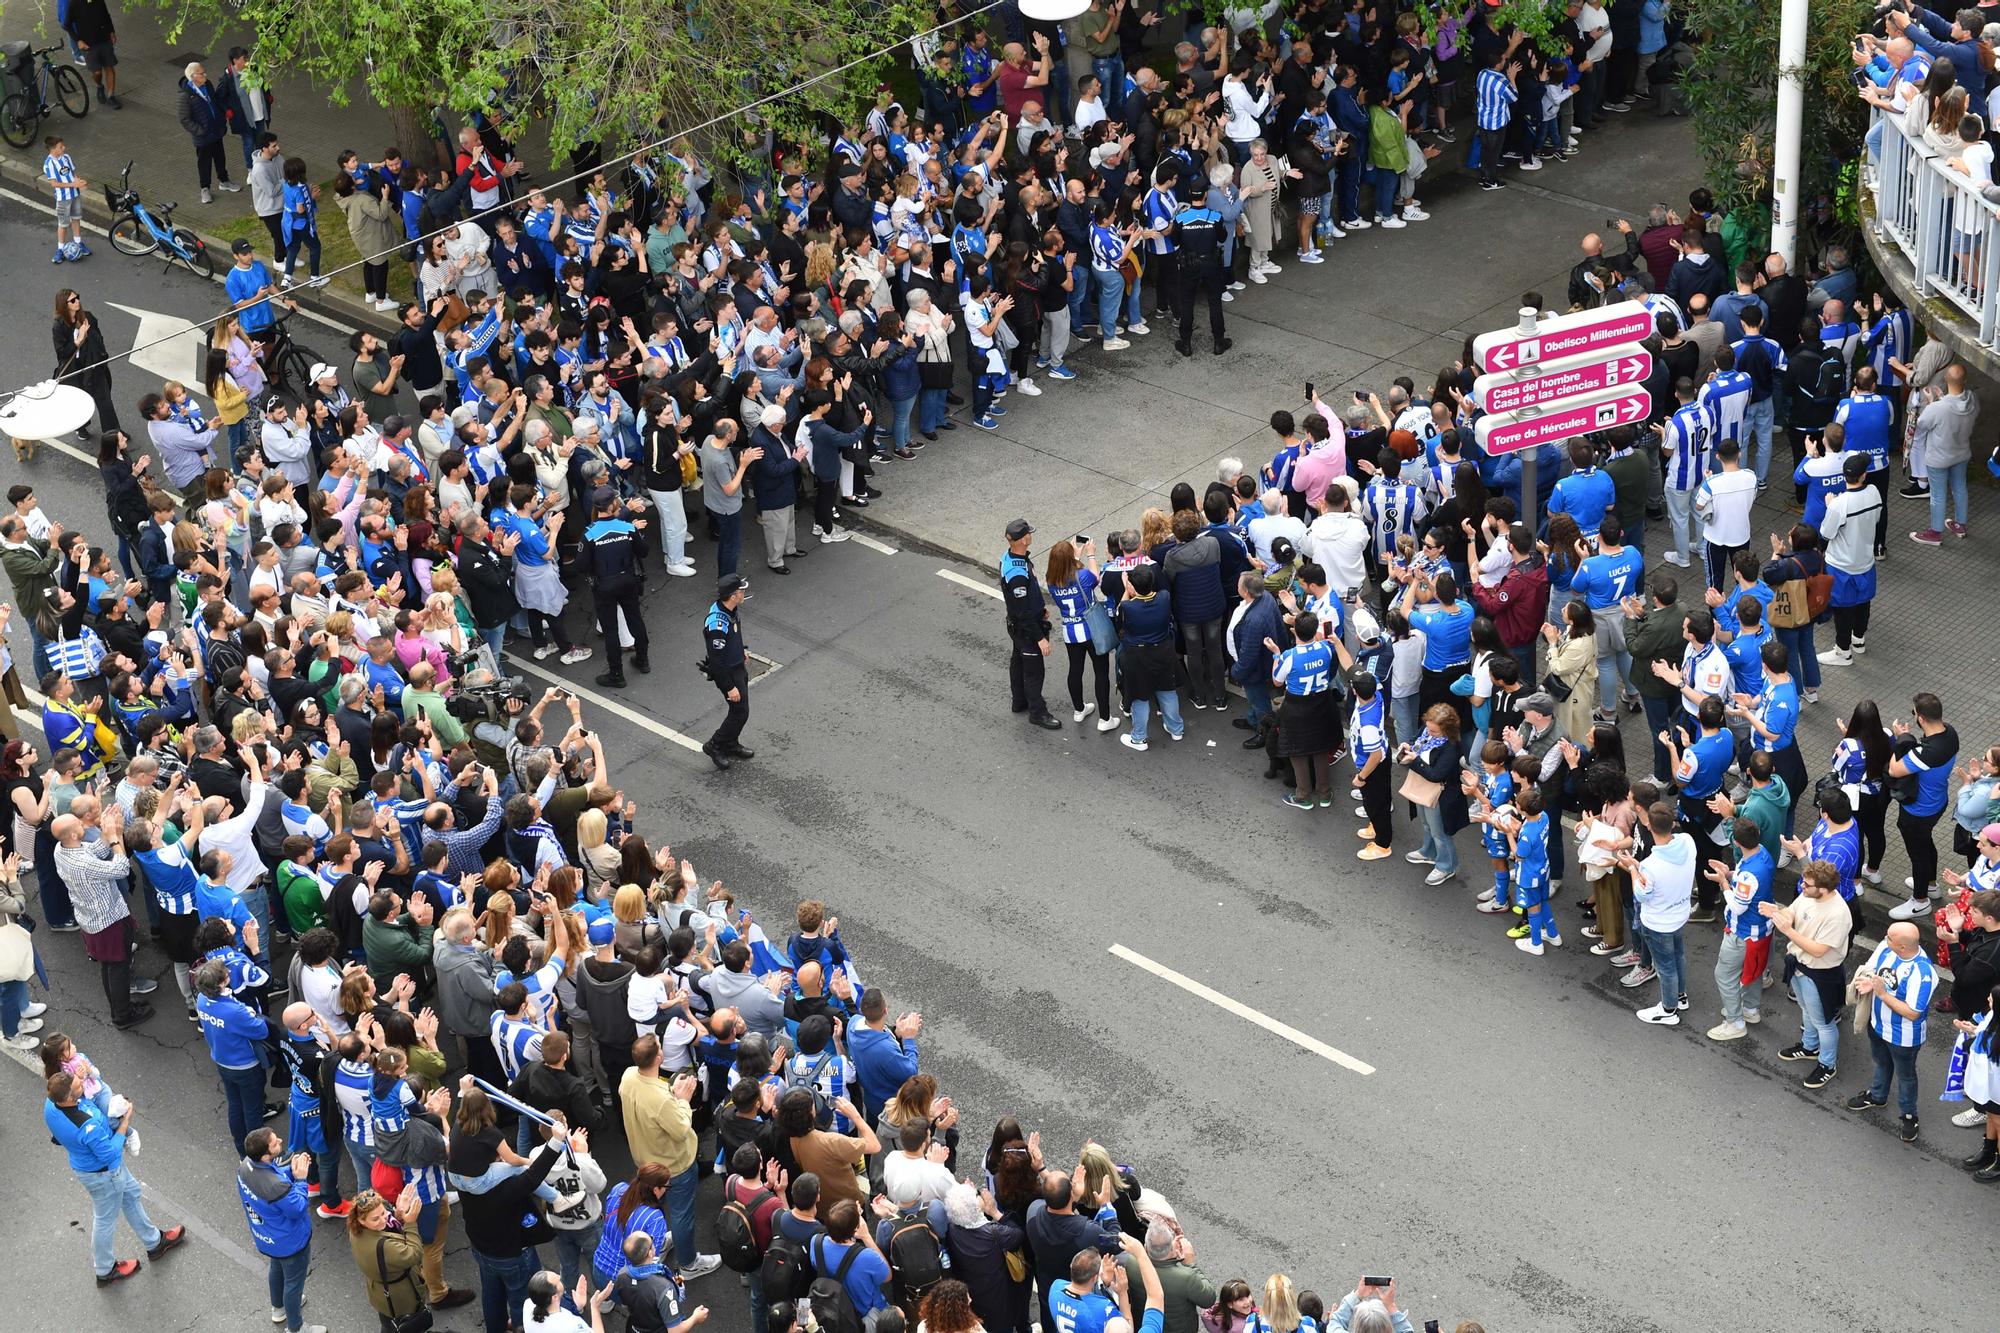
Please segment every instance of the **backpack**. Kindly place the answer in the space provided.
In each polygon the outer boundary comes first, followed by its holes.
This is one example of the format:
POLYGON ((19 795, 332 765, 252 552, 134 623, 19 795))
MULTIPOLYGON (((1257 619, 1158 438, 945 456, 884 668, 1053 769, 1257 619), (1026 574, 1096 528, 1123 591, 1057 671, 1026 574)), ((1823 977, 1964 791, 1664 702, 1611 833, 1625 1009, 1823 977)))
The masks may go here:
POLYGON ((816 1127, 821 1130, 829 1130, 833 1124, 834 1110, 831 1101, 816 1081, 835 1053, 830 1044, 809 1069, 800 1074, 794 1066, 788 1068, 784 1078, 784 1091, 799 1088, 807 1090, 813 1098, 816 1127))
POLYGON ((889 1241, 886 1254, 897 1289, 900 1303, 911 1320, 924 1295, 945 1277, 938 1241, 924 1217, 905 1215, 899 1219, 889 1241))
POLYGON ((829 1272, 823 1258, 826 1236, 814 1237, 812 1254, 814 1268, 820 1274, 810 1282, 807 1297, 814 1322, 821 1333, 863 1333, 863 1324, 845 1285, 845 1278, 866 1246, 858 1236, 849 1243, 847 1252, 836 1267, 829 1272))
POLYGON ((745 1274, 760 1271, 763 1257, 756 1240, 753 1215, 766 1201, 775 1197, 770 1190, 760 1188, 747 1203, 734 1197, 733 1189, 721 1209, 717 1221, 718 1248, 723 1265, 732 1271, 745 1274))
POLYGON ((805 1253, 800 1246, 774 1228, 771 1240, 764 1253, 759 1270, 759 1284, 767 1302, 774 1304, 786 1300, 796 1301, 807 1294, 812 1281, 812 1272, 805 1253))
POLYGON ((1822 356, 1815 380, 1810 391, 1811 398, 1817 403, 1836 403, 1847 394, 1848 382, 1847 366, 1843 357, 1828 352, 1822 356))

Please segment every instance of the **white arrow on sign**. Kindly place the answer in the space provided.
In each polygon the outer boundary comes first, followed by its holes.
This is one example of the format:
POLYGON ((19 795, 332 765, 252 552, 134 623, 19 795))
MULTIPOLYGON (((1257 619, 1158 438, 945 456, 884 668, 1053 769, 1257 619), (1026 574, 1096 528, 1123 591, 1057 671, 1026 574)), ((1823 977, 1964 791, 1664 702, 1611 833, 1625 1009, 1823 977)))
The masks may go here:
POLYGON ((202 350, 205 344, 202 332, 191 321, 157 311, 111 302, 110 306, 138 319, 139 325, 130 359, 132 365, 165 379, 186 383, 194 393, 202 393, 201 376, 202 350))
POLYGON ((1565 399, 1643 381, 1652 368, 1652 356, 1639 344, 1623 344, 1585 356, 1546 362, 1514 371, 1478 376, 1474 386, 1475 399, 1485 412, 1500 413, 1553 404, 1565 399))

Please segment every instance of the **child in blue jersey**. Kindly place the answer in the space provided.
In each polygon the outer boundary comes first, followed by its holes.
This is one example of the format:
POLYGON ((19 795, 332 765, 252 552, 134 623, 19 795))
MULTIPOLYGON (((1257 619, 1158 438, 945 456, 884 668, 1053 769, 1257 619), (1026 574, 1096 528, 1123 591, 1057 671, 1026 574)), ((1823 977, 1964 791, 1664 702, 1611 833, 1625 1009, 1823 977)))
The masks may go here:
POLYGON ((1489 915, 1508 911, 1509 860, 1512 850, 1505 828, 1513 815, 1514 780, 1507 767, 1508 753, 1505 743, 1490 739, 1480 748, 1480 773, 1464 775, 1464 787, 1471 804, 1470 819, 1481 826, 1481 842, 1493 868, 1494 878, 1492 887, 1481 892, 1476 909, 1489 915))
POLYGON ((1537 956, 1543 955, 1545 945, 1560 946, 1562 942, 1549 902, 1549 841, 1552 822, 1544 809, 1540 791, 1530 785, 1519 792, 1515 798, 1516 817, 1505 825, 1515 863, 1515 908, 1526 915, 1525 921, 1510 928, 1507 934, 1521 951, 1537 956))

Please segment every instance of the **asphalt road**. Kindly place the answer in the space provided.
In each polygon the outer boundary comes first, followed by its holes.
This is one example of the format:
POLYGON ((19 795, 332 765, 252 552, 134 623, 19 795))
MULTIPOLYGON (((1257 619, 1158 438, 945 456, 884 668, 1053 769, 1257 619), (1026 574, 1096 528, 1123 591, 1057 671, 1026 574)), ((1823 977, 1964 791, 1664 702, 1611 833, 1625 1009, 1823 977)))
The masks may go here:
MULTIPOLYGON (((692 669, 705 580, 664 581, 646 601, 657 669, 607 707, 587 704, 647 828, 778 923, 804 895, 828 899, 869 979, 926 1016, 923 1063, 966 1110, 967 1170, 995 1117, 1016 1112, 1060 1162, 1094 1136, 1175 1202, 1211 1276, 1261 1279, 1277 1268, 1334 1299, 1361 1271, 1394 1273, 1414 1317, 1556 1331, 1992 1327, 1977 1288, 1995 1201, 1954 1166, 1973 1141, 1936 1106, 1943 1046, 1929 1052, 1924 1139, 1907 1148, 1875 1117, 1838 1109, 1866 1068, 1853 1044, 1834 1088, 1804 1094, 1773 1053, 1792 1039, 1793 1008, 1772 1000, 1762 1029, 1727 1048, 1634 1022, 1631 1001, 1578 946, 1570 898, 1557 907, 1573 946, 1528 960, 1472 909, 1473 882, 1429 890, 1400 860, 1364 874, 1349 811, 1292 814, 1216 714, 1193 714, 1187 740, 1137 757, 1094 729, 1032 730, 1007 714, 998 605, 939 572, 985 577, 910 551, 818 547, 789 580, 761 575, 751 537, 747 642, 782 668, 756 687, 747 739, 759 757, 721 776, 671 734, 704 736, 721 716, 718 696, 692 669), (1111 951, 1115 944, 1220 994, 1226 1009, 1111 951), (1374 1068, 1362 1074, 1254 1021, 1257 1015, 1374 1068)), ((40 1128, 36 1079, 0 1067, 0 1138, 13 1150, 0 1246, 35 1284, 39 1326, 190 1328, 262 1320, 264 1305, 221 1138, 222 1096, 199 1040, 169 1006, 136 1033, 112 1032, 76 936, 49 941, 53 1019, 141 1106, 146 1149, 136 1161, 160 1222, 189 1221, 198 1241, 137 1281, 100 1294, 86 1280, 85 1201, 40 1128)), ((81 286, 119 349, 139 325, 111 303, 197 319, 215 293, 101 250, 93 262, 26 284, 0 334, 0 365, 44 371, 46 291, 60 280, 81 286)), ((101 524, 93 471, 48 450, 27 468, 0 458, 7 479, 31 478, 48 512, 74 527, 101 524)), ((334 1224, 322 1225, 307 1316, 341 1330, 366 1325, 360 1288, 334 1224)), ((47 261, 42 224, 0 201, 0 259, 22 274, 47 261)), ((696 1287, 727 1333, 748 1327, 744 1304, 723 1275, 696 1287)), ((1711 942, 1689 947, 1695 1015, 1712 1010, 1711 942)), ((121 405, 152 385, 129 369, 117 377, 121 405)), ((599 1141, 615 1172, 626 1164, 616 1134, 599 1141)), ((472 1276, 462 1252, 447 1264, 455 1282, 472 1276)), ((588 695, 594 661, 569 673, 588 695)), ((474 1328, 470 1310, 440 1326, 474 1328)))

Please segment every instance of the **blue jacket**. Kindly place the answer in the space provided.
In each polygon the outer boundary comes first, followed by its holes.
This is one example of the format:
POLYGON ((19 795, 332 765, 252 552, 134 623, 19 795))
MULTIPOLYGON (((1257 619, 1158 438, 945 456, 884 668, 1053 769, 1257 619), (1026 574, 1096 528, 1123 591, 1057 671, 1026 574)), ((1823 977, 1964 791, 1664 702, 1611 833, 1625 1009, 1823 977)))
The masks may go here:
POLYGON ((61 1108, 51 1100, 44 1100, 44 1120, 53 1140, 66 1151, 71 1169, 84 1174, 118 1169, 122 1164, 126 1141, 94 1103, 82 1099, 72 1108, 61 1108))
POLYGON ((760 425, 753 431, 750 444, 764 451, 763 456, 752 465, 756 505, 759 512, 779 510, 792 506, 796 500, 798 464, 781 439, 760 425))
POLYGON ((916 348, 898 348, 890 354, 882 371, 883 388, 889 399, 900 402, 916 398, 921 387, 918 368, 918 354, 916 348))
POLYGON ((204 995, 197 998, 196 1005, 203 1035, 215 1064, 221 1067, 243 1069, 263 1064, 264 1044, 269 1032, 268 1021, 241 1001, 227 994, 212 1000, 204 995))
POLYGON ((918 1071, 918 1047, 916 1039, 900 1040, 893 1033, 863 1025, 853 1027, 848 1034, 848 1048, 863 1094, 863 1110, 872 1120, 874 1111, 892 1100, 904 1081, 918 1071))
POLYGON ((311 1220, 306 1181, 294 1178, 288 1168, 268 1163, 253 1163, 246 1158, 239 1163, 236 1182, 248 1227, 258 1252, 268 1257, 284 1258, 299 1253, 311 1244, 311 1220))
POLYGON ((1978 47, 1975 41, 1959 41, 1952 38, 1953 20, 1943 14, 1918 9, 1916 19, 1903 32, 1917 46, 1935 58, 1942 57, 1950 59, 1957 84, 1965 88, 1972 106, 1984 107, 1988 78, 1978 59, 1978 47))
POLYGON ((810 457, 813 474, 817 481, 836 484, 840 476, 840 452, 858 443, 863 433, 861 429, 845 432, 836 430, 822 417, 819 421, 801 421, 800 430, 809 432, 811 443, 810 457))
POLYGON ((1249 604, 1237 624, 1234 639, 1236 658, 1230 677, 1242 684, 1254 680, 1269 681, 1273 666, 1273 656, 1263 643, 1267 637, 1278 643, 1281 623, 1279 605, 1276 598, 1266 592, 1249 604))
POLYGON ((1240 532, 1226 524, 1208 524, 1204 530, 1215 536, 1220 548, 1221 577, 1225 600, 1232 605, 1237 598, 1238 581, 1241 574, 1251 569, 1249 553, 1240 532))
POLYGON ((1640 54, 1658 53, 1666 47, 1665 21, 1667 8, 1666 0, 1645 0, 1640 11, 1639 35, 1636 51, 1640 54))
POLYGON ((1346 160, 1366 162, 1369 141, 1370 119, 1367 110, 1361 107, 1353 91, 1337 86, 1328 94, 1327 109, 1337 128, 1353 136, 1354 140, 1346 160))

